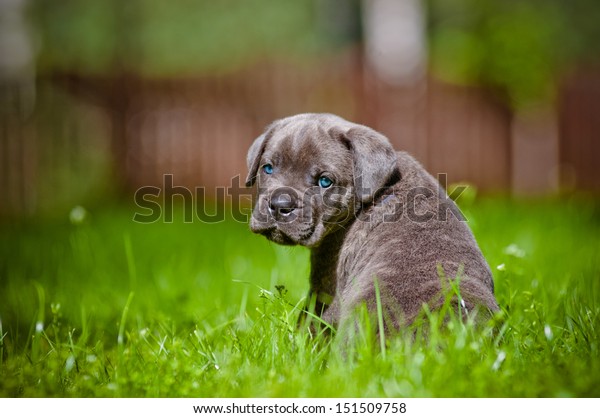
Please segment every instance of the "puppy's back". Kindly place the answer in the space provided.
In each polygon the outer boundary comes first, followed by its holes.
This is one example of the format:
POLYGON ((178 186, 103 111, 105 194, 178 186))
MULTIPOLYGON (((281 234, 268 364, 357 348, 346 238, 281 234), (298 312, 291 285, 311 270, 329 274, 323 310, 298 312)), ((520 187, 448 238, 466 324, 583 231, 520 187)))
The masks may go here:
POLYGON ((411 323, 426 302, 433 307, 442 303, 445 283, 450 287, 450 280, 458 279, 460 296, 454 302, 471 311, 481 306, 493 311, 498 309, 493 293, 493 281, 491 272, 465 219, 440 185, 415 159, 405 152, 397 152, 401 179, 375 200, 373 205, 364 211, 348 232, 338 267, 338 294, 341 298, 339 315, 341 319, 365 299, 372 309, 375 300, 374 279, 378 280, 384 305, 396 322, 411 323))

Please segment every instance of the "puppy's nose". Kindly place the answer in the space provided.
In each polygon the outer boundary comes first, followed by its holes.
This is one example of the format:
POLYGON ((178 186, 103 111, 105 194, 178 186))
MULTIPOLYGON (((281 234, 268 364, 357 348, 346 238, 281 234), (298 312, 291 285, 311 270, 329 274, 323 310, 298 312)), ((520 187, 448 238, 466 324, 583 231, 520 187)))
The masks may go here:
POLYGON ((294 191, 286 188, 287 189, 279 189, 274 192, 271 196, 269 203, 269 210, 271 214, 276 217, 283 216, 288 216, 297 209, 297 205, 298 199, 294 191))

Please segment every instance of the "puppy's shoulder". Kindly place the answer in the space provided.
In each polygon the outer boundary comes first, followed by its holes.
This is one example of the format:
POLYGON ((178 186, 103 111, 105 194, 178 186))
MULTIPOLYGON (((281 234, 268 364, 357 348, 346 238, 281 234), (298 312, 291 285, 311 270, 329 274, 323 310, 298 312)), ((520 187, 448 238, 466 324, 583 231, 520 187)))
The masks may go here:
POLYGON ((403 167, 412 168, 415 170, 424 169, 421 165, 412 155, 405 151, 396 151, 396 154, 399 166, 403 167))
POLYGON ((405 151, 396 151, 398 168, 400 172, 401 178, 397 185, 401 188, 414 187, 438 187, 438 183, 414 157, 405 151))

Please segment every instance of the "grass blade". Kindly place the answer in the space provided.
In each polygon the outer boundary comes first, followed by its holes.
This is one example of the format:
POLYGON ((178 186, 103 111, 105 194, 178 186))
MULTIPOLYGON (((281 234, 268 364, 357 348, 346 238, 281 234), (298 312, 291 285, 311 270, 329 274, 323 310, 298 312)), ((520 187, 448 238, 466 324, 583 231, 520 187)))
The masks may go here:
POLYGON ((379 333, 379 338, 381 353, 384 361, 386 357, 386 352, 385 333, 383 319, 383 309, 381 301, 381 297, 379 285, 377 278, 374 282, 376 296, 377 308, 377 313, 379 333))
POLYGON ((123 338, 125 327, 125 325, 130 305, 134 296, 134 292, 130 292, 126 303, 123 310, 120 323, 118 337, 118 345, 121 352, 121 350, 123 343, 123 338))

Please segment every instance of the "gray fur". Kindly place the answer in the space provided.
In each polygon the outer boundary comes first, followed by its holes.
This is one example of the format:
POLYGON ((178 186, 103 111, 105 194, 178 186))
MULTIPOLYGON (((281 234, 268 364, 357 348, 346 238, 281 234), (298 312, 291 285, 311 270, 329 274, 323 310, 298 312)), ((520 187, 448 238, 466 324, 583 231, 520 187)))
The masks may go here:
POLYGON ((248 154, 248 185, 258 183, 258 193, 250 225, 251 230, 283 245, 303 245, 311 249, 310 293, 316 296, 316 313, 334 326, 351 317, 354 310, 364 302, 371 311, 375 309, 375 279, 379 285, 386 318, 396 327, 412 323, 425 302, 434 308, 442 303, 443 288, 459 276, 460 297, 454 303, 471 313, 481 306, 492 312, 498 309, 494 296, 491 272, 471 232, 459 211, 436 180, 424 170, 418 162, 405 152, 394 152, 386 137, 366 126, 358 125, 330 114, 301 114, 274 122, 252 145, 248 154), (318 186, 318 179, 323 173, 334 180, 333 186, 324 190, 318 186), (266 174, 263 169, 265 164, 273 165, 273 174, 266 174))

